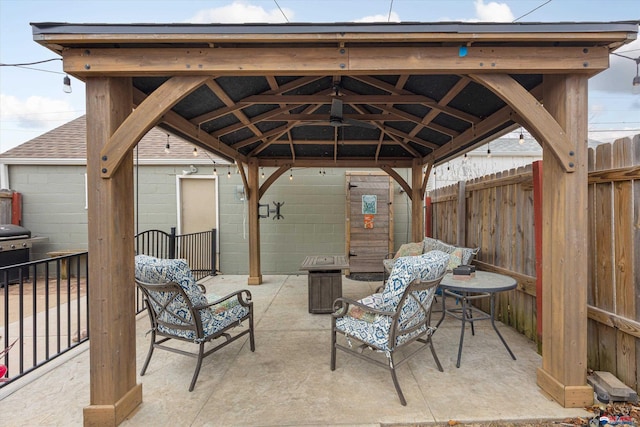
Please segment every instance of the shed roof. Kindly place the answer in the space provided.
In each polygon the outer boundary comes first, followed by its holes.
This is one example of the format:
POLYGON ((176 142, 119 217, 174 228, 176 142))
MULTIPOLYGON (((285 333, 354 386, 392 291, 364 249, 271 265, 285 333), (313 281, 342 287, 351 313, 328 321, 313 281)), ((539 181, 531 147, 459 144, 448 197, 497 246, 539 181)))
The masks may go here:
MULTIPOLYGON (((61 164, 77 161, 86 164, 86 115, 81 116, 39 136, 21 144, 0 154, 0 161, 7 163, 18 160, 22 163, 32 162, 37 163, 42 160, 49 161, 57 161, 61 164)), ((144 136, 138 144, 134 156, 139 154, 141 161, 146 159, 150 162, 182 164, 186 161, 197 163, 210 163, 212 159, 219 163, 227 163, 208 151, 209 159, 201 148, 198 152, 198 160, 193 157, 194 145, 185 140, 162 129, 154 127, 144 136), (170 152, 166 153, 163 148, 169 142, 170 146, 170 152)))

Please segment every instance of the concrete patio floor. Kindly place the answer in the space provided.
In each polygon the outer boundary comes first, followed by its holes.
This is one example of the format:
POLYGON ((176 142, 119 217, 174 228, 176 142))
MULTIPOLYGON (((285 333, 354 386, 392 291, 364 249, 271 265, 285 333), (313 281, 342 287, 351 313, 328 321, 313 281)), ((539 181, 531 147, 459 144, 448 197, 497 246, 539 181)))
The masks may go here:
MULTIPOLYGON (((565 409, 543 394, 536 384, 536 368, 542 364, 534 344, 511 328, 496 323, 518 359, 512 360, 488 322, 477 323, 475 337, 467 330, 460 369, 455 367, 460 329, 459 321, 447 317, 434 336, 433 341, 444 370, 439 373, 429 351, 423 351, 398 370, 398 378, 407 400, 406 408, 400 404, 388 371, 338 351, 336 371, 330 371, 330 315, 308 314, 307 275, 265 276, 263 285, 247 287, 246 276, 216 276, 205 280, 208 291, 221 295, 240 288, 248 288, 253 296, 255 313, 256 351, 250 352, 247 337, 239 340, 205 359, 194 392, 187 391, 196 360, 176 354, 156 350, 146 375, 137 379, 143 386, 143 404, 121 425, 126 426, 351 426, 446 424, 450 420, 466 423, 498 421, 542 422, 591 415, 583 409, 565 409)), ((0 389, 0 426, 82 426, 82 408, 89 405, 89 345, 84 345, 54 364, 0 389)), ((372 293, 381 283, 343 279, 343 296, 357 299, 372 293)), ((148 349, 148 318, 141 314, 137 320, 137 370, 141 367, 148 349)), ((434 313, 434 325, 441 314, 434 313)))

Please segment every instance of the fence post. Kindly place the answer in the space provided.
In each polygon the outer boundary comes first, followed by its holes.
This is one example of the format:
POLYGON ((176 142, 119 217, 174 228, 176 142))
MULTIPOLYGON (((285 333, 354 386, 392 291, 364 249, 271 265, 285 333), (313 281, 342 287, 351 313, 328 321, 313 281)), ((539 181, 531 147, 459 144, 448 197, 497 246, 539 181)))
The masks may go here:
POLYGON ((212 229, 211 238, 211 263, 210 265, 212 266, 211 275, 214 276, 217 274, 216 257, 217 243, 216 245, 217 235, 217 231, 214 227, 214 229, 212 229))
POLYGON ((176 257, 176 246, 177 242, 176 235, 176 227, 171 227, 171 232, 169 236, 169 258, 171 259, 175 259, 176 257))
POLYGON ((542 221, 542 202, 543 198, 542 191, 542 161, 535 161, 533 164, 533 200, 534 220, 535 256, 536 284, 536 308, 537 312, 536 319, 538 352, 541 353, 542 347, 542 307, 543 279, 542 264, 543 260, 542 253, 542 234, 543 230, 542 221))
POLYGON ((458 184, 457 215, 457 223, 456 227, 457 243, 460 246, 466 246, 466 220, 467 222, 466 213, 466 181, 459 181, 458 184))
POLYGON ((431 198, 432 197, 429 196, 425 197, 425 236, 428 237, 433 237, 432 232, 432 207, 431 198))

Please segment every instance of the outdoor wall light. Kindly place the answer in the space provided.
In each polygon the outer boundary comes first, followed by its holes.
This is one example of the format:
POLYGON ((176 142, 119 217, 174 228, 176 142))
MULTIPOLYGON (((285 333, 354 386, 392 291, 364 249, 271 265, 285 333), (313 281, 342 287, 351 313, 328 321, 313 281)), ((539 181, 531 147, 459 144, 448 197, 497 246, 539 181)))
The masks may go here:
POLYGON ((70 93, 72 92, 71 83, 70 79, 68 75, 65 75, 63 79, 63 91, 66 93, 70 93))

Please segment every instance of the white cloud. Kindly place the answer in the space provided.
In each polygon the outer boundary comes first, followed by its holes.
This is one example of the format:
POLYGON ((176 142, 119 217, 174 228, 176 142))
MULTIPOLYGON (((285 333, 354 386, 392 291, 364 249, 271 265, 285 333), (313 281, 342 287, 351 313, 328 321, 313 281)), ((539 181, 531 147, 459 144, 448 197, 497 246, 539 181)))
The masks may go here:
POLYGON ((252 5, 247 2, 240 0, 234 0, 231 4, 224 6, 200 11, 192 18, 187 21, 190 23, 255 23, 282 23, 286 22, 283 11, 289 21, 293 21, 294 13, 291 9, 286 8, 282 8, 282 12, 277 7, 269 10, 266 10, 259 6, 252 5))
POLYGON ((31 96, 25 100, 21 100, 14 96, 0 94, 0 119, 3 123, 3 127, 14 127, 31 130, 49 129, 54 125, 59 125, 75 118, 77 114, 68 102, 39 96, 31 96))
POLYGON ((509 7, 506 3, 500 3, 491 1, 485 4, 483 0, 475 0, 474 4, 478 20, 482 22, 511 22, 515 19, 509 7))
POLYGON ((392 11, 390 14, 386 15, 380 14, 368 16, 352 21, 354 22, 401 22, 399 15, 395 12, 392 11))

